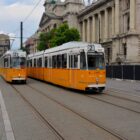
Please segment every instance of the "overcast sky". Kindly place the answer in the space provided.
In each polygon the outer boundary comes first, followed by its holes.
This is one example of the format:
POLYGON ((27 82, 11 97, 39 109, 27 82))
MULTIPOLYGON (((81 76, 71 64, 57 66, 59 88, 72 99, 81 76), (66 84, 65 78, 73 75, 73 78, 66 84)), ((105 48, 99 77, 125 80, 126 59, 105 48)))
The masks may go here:
MULTIPOLYGON (((11 43, 13 42, 12 49, 16 49, 19 48, 20 44, 19 42, 20 42, 18 37, 20 37, 20 22, 24 20, 29 14, 31 11, 35 6, 38 2, 39 0, 0 0, 0 33, 6 33, 12 35, 10 36, 15 36, 18 38, 14 39, 14 43, 13 40, 11 43)), ((40 0, 40 3, 39 4, 32 14, 24 23, 24 27, 23 34, 24 32, 24 37, 29 37, 37 30, 42 14, 44 10, 43 4, 44 2, 44 0, 40 0)), ((86 0, 84 1, 89 1, 87 0, 86 0)), ((63 1, 65 0, 61 0, 63 1)))

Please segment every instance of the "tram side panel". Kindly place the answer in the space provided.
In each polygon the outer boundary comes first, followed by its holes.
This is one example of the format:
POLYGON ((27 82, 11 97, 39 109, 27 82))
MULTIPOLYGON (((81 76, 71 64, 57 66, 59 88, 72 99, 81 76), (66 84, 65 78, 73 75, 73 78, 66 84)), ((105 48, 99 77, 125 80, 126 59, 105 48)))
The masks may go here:
POLYGON ((50 80, 51 78, 50 82, 51 82, 58 85, 66 87, 69 87, 69 70, 67 69, 61 69, 63 68, 59 69, 55 68, 56 69, 51 69, 50 78, 51 76, 50 80))

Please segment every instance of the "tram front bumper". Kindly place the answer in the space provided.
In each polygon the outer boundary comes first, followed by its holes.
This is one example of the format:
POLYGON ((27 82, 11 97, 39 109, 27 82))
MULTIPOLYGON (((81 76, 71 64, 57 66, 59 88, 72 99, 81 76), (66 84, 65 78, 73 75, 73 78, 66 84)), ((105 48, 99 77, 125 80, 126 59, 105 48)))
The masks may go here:
POLYGON ((88 88, 94 88, 105 87, 105 84, 92 84, 88 85, 88 88))
POLYGON ((19 81, 26 80, 26 78, 24 77, 16 77, 11 79, 14 81, 19 81))
POLYGON ((89 90, 87 91, 92 90, 93 90, 98 92, 99 90, 99 92, 104 90, 106 85, 104 84, 91 84, 87 86, 86 90, 89 90))

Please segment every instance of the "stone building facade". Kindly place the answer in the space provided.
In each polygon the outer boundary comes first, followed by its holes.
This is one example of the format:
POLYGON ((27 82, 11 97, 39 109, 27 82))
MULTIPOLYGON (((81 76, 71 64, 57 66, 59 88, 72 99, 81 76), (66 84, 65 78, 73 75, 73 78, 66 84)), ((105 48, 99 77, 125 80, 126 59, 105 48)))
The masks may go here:
POLYGON ((109 64, 140 64, 140 14, 139 16, 140 10, 140 0, 98 0, 97 2, 93 3, 89 6, 87 7, 78 14, 78 18, 82 40, 88 42, 94 42, 101 43, 105 49, 106 55, 106 62, 109 64))
POLYGON ((84 5, 83 0, 66 0, 63 2, 60 1, 62 0, 57 0, 52 2, 52 0, 45 0, 44 6, 45 8, 45 12, 44 12, 39 25, 39 31, 42 32, 42 31, 45 32, 49 31, 54 28, 58 27, 60 24, 65 22, 68 23, 69 27, 74 27, 79 29, 79 25, 77 16, 80 10, 84 8, 84 5))
POLYGON ((4 34, 0 34, 0 56, 2 56, 6 51, 10 49, 10 40, 9 36, 4 34))
POLYGON ((62 23, 67 22, 70 27, 74 27, 78 29, 81 35, 81 40, 83 41, 90 42, 101 43, 105 49, 106 59, 106 64, 140 64, 140 15, 139 17, 140 9, 140 0, 93 0, 93 3, 91 5, 87 6, 84 5, 84 0, 65 0, 63 3, 59 0, 53 0, 45 0, 44 7, 45 7, 45 11, 43 14, 40 22, 38 32, 47 32, 54 28, 58 27, 62 23))
POLYGON ((30 54, 38 52, 37 51, 38 40, 39 36, 38 38, 38 33, 37 32, 29 38, 24 42, 24 47, 26 50, 27 54, 30 54))

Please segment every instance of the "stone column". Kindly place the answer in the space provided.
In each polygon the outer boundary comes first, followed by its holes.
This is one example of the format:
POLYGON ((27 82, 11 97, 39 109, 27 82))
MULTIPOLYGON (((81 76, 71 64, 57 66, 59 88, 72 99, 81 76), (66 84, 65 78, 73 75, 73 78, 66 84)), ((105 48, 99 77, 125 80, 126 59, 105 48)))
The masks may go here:
MULTIPOLYGON (((119 13, 120 7, 120 5, 119 0, 115 0, 115 34, 118 35, 119 33, 119 17, 120 11, 119 13)), ((129 0, 132 1, 134 0, 129 0)))
POLYGON ((104 37, 106 41, 108 37, 108 23, 109 25, 108 20, 108 9, 105 9, 105 28, 104 37))
POLYGON ((101 42, 102 38, 102 18, 101 13, 98 14, 99 20, 99 44, 101 42))
POLYGON ((115 14, 114 10, 115 10, 113 6, 112 8, 112 38, 114 36, 115 30, 115 14))
POLYGON ((87 42, 90 42, 90 18, 88 18, 87 21, 87 42))
POLYGON ((84 23, 80 22, 79 25, 80 25, 79 30, 81 38, 82 41, 82 34, 83 36, 82 30, 83 26, 81 25, 84 23))
POLYGON ((85 21, 83 19, 83 23, 82 26, 83 24, 82 31, 82 41, 85 41, 85 21))
POLYGON ((96 35, 95 28, 96 30, 95 21, 95 15, 93 15, 92 20, 92 31, 91 29, 92 33, 92 42, 95 42, 96 40, 96 35))
POLYGON ((135 31, 136 21, 136 0, 130 0, 130 32, 134 32, 135 31))

